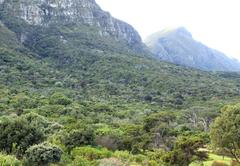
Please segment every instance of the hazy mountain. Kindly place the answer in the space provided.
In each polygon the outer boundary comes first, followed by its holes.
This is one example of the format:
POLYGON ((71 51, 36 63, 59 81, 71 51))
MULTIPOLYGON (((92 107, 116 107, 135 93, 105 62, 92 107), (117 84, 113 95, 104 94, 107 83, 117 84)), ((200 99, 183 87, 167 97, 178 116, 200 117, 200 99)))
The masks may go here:
POLYGON ((240 63, 236 60, 232 59, 220 52, 216 50, 212 49, 197 41, 193 39, 191 33, 184 28, 180 27, 175 29, 167 29, 153 34, 148 37, 145 41, 146 44, 150 49, 156 56, 158 58, 162 60, 170 62, 200 69, 204 70, 215 71, 240 71, 240 63))

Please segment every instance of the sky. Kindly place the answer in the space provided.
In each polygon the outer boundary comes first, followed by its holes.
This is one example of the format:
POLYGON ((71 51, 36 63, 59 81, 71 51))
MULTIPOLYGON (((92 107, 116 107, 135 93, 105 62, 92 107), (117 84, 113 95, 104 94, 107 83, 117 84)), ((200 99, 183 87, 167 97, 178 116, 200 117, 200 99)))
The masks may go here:
POLYGON ((240 0, 96 0, 103 10, 111 12, 111 15, 132 25, 140 34, 143 39, 155 32, 165 29, 165 28, 184 27, 190 31, 195 39, 205 44, 210 47, 218 50, 224 53, 228 56, 233 57, 240 60, 240 0))

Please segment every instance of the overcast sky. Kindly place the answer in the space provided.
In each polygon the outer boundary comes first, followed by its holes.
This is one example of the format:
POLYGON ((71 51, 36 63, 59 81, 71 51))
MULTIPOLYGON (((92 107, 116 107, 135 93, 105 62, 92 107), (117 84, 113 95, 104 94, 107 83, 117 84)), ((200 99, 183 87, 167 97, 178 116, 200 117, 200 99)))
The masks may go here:
POLYGON ((240 0, 96 0, 99 5, 105 10, 110 12, 113 16, 129 23, 135 27, 142 37, 143 39, 150 34, 161 30, 165 28, 183 26, 190 31, 195 39, 209 46, 225 53, 226 55, 240 59, 240 0))

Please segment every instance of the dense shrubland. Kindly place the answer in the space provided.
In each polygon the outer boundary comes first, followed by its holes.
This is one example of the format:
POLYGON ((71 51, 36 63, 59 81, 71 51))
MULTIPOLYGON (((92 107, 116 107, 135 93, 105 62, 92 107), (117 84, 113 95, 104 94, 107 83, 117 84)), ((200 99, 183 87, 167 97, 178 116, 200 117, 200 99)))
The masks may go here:
POLYGON ((211 144, 211 139, 214 146, 213 150, 218 153, 220 149, 226 149, 222 154, 234 157, 238 156, 238 149, 236 149, 234 156, 227 149, 233 150, 230 143, 238 144, 234 140, 238 141, 238 128, 226 129, 222 131, 223 125, 231 125, 238 124, 238 105, 223 107, 221 116, 217 108, 209 109, 205 107, 192 107, 182 110, 172 109, 172 108, 156 111, 154 105, 152 108, 143 103, 129 104, 128 108, 126 103, 122 105, 109 103, 102 103, 94 101, 80 101, 70 97, 67 91, 57 92, 44 96, 37 94, 31 94, 22 93, 13 95, 10 90, 4 88, 0 90, 6 95, 1 97, 1 101, 2 115, 0 121, 1 130, 0 135, 1 141, 0 146, 2 153, 2 162, 22 163, 26 165, 46 165, 53 163, 60 165, 106 165, 112 163, 116 165, 130 164, 136 163, 144 165, 187 165, 197 160, 202 161, 207 160, 207 152, 198 150, 211 144), (227 141, 218 139, 225 133, 227 141), (15 160, 8 160, 14 156, 16 156, 15 160), (207 134, 210 129, 211 137, 207 134), (222 117, 225 123, 220 122, 222 117), (234 116, 236 120, 232 118, 227 116, 234 116), (214 123, 214 119, 219 116, 214 123))

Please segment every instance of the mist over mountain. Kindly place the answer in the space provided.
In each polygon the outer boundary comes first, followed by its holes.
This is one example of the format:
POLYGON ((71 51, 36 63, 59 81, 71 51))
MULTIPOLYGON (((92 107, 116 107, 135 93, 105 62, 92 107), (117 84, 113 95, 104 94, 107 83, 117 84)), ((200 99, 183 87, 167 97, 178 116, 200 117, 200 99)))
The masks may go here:
POLYGON ((236 60, 232 59, 219 51, 214 49, 210 48, 194 39, 189 31, 183 27, 172 29, 166 29, 162 31, 153 34, 146 38, 145 43, 150 49, 152 53, 156 55, 156 58, 173 63, 209 71, 240 71, 240 63, 236 60))

